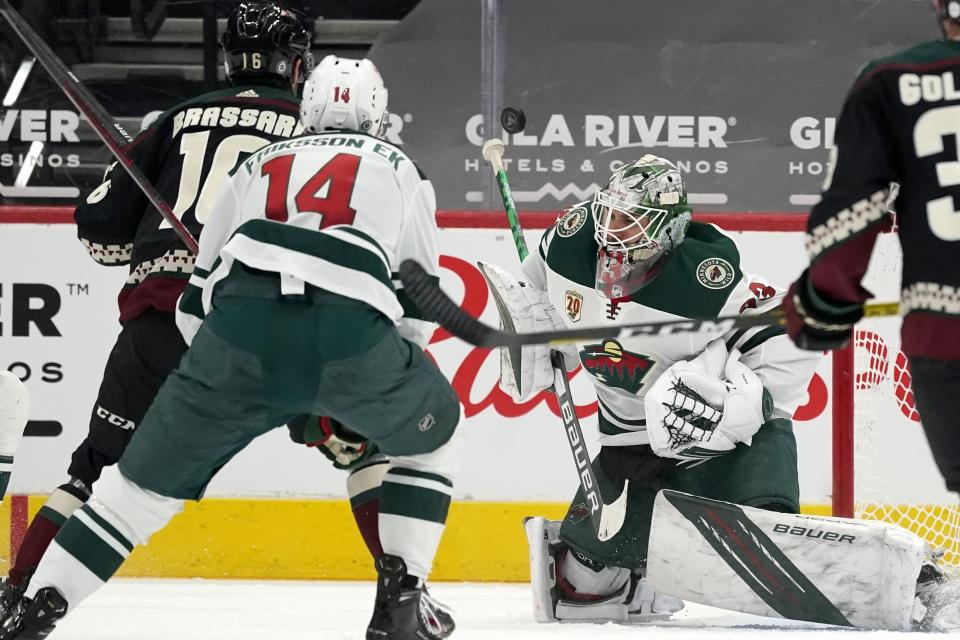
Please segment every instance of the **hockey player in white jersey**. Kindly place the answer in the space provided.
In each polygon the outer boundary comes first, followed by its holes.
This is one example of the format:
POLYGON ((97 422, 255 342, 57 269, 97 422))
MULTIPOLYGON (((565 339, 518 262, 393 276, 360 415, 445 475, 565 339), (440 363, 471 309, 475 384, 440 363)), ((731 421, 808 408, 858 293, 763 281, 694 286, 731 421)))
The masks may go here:
POLYGON ((413 258, 438 273, 434 190, 411 159, 400 149, 377 137, 387 105, 387 91, 371 61, 326 57, 311 74, 304 88, 300 120, 310 134, 263 148, 238 165, 202 235, 196 267, 180 303, 177 319, 191 348, 168 379, 120 461, 118 473, 103 477, 93 496, 61 529, 30 583, 24 610, 0 638, 43 638, 55 622, 109 579, 136 545, 144 543, 182 509, 185 500, 199 500, 212 476, 251 440, 301 414, 325 415, 349 425, 391 458, 380 492, 379 534, 384 553, 377 561, 378 589, 367 637, 382 640, 440 639, 453 632, 452 617, 426 593, 424 586, 443 530, 459 458, 459 402, 449 383, 421 349, 430 333, 393 281, 400 261, 413 258))
MULTIPOLYGON (((743 273, 737 243, 712 225, 692 222, 684 180, 674 163, 651 154, 618 169, 592 199, 567 209, 522 266, 527 282, 522 286, 501 268, 484 267, 495 291, 519 332, 609 324, 611 337, 562 349, 568 370, 581 365, 592 378, 598 400, 600 452, 593 463, 601 496, 609 503, 629 481, 625 524, 610 540, 600 541, 590 521, 591 506, 580 488, 562 523, 533 517, 525 523, 531 550, 531 574, 536 617, 539 621, 647 619, 666 616, 683 606, 679 599, 656 593, 643 575, 656 550, 648 548, 655 498, 665 488, 761 509, 789 522, 799 511, 797 451, 790 418, 806 397, 807 385, 822 355, 798 350, 780 327, 761 327, 727 333, 615 338, 620 324, 764 313, 780 304, 785 291, 761 277, 743 273)), ((518 362, 502 349, 501 386, 520 401, 553 383, 547 346, 523 347, 518 362)), ((807 610, 786 596, 779 615, 807 619, 807 610)), ((709 584, 691 590, 671 589, 673 595, 710 592, 709 584)), ((907 578, 909 614, 917 575, 907 578)), ((696 550, 679 547, 671 552, 681 557, 696 550)))
POLYGON ((11 371, 0 370, 0 503, 5 497, 11 475, 15 456, 23 435, 28 420, 30 409, 30 397, 26 385, 11 371))

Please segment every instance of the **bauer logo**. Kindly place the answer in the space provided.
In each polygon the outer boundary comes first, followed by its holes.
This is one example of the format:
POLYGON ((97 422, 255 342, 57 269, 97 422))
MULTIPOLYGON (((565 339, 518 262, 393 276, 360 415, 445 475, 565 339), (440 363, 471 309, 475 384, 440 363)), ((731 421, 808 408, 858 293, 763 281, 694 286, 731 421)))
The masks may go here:
POLYGON ((61 308, 61 297, 57 289, 49 285, 38 283, 15 283, 6 287, 0 282, 0 336, 25 337, 38 334, 42 336, 57 337, 62 335, 53 320, 61 308))
POLYGON ((856 541, 856 536, 847 534, 843 534, 833 531, 827 531, 817 528, 808 528, 800 526, 793 526, 785 524, 776 524, 773 528, 773 532, 796 536, 827 541, 842 542, 852 544, 856 541))

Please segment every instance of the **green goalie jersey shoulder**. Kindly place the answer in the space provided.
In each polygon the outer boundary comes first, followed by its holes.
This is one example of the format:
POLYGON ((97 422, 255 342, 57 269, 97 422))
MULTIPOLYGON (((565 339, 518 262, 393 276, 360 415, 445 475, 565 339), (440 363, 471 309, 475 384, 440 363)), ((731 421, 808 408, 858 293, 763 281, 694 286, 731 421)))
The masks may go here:
POLYGON ((691 221, 684 240, 668 258, 661 273, 649 284, 631 297, 632 301, 656 309, 683 317, 702 319, 711 319, 719 316, 729 297, 743 277, 740 265, 740 254, 735 242, 712 225, 691 221))
MULTIPOLYGON (((711 319, 718 316, 738 283, 743 279, 739 251, 734 241, 710 224, 691 222, 684 240, 668 258, 660 274, 650 283, 631 297, 631 301, 655 309, 683 317, 702 319, 711 319)), ((567 209, 545 235, 540 250, 548 269, 559 276, 585 287, 595 287, 598 245, 594 237, 594 225, 590 211, 590 202, 584 202, 567 209)))
POLYGON ((594 223, 591 212, 591 201, 584 201, 568 208, 561 214, 554 225, 547 229, 540 247, 541 256, 549 270, 567 279, 589 287, 594 286, 598 245, 594 237, 594 223))

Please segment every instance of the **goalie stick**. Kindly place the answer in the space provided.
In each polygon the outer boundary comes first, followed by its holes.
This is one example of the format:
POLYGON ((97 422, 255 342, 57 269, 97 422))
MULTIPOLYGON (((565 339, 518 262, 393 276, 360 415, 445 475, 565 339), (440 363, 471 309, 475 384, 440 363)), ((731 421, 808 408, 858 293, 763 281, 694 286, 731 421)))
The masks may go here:
MULTIPOLYGON (((618 327, 600 326, 542 332, 520 333, 505 332, 485 324, 464 311, 444 293, 419 264, 412 260, 405 260, 400 267, 399 272, 405 291, 424 314, 464 341, 480 347, 515 347, 534 344, 562 344, 584 340, 608 338, 622 339, 637 335, 670 335, 682 333, 711 333, 718 336, 733 329, 761 326, 786 326, 782 309, 778 307, 764 314, 721 317, 710 320, 694 320, 688 319, 657 322, 628 323, 618 327)), ((865 304, 865 317, 891 316, 899 314, 899 303, 891 302, 865 304)))
MULTIPOLYGON (((554 382, 552 390, 555 395, 560 409, 568 444, 576 466, 585 499, 590 506, 591 523, 598 540, 607 541, 620 531, 625 521, 628 485, 627 480, 619 497, 609 504, 604 503, 599 488, 570 392, 569 381, 562 353, 552 350, 550 356, 554 382)), ((499 189, 520 261, 524 260, 529 253, 522 231, 502 160, 504 145, 500 139, 495 138, 486 141, 482 149, 482 155, 490 163, 496 174, 499 189)), ((504 307, 481 264, 481 272, 487 281, 498 307, 504 307)), ((521 346, 511 347, 511 363, 519 362, 521 346)))
POLYGON ((113 121, 111 116, 89 91, 13 8, 8 0, 0 0, 0 13, 19 37, 43 66, 67 97, 84 116, 97 135, 109 149, 112 154, 173 229, 192 253, 196 255, 198 251, 197 241, 176 216, 169 205, 133 162, 126 150, 133 140, 121 126, 113 121))

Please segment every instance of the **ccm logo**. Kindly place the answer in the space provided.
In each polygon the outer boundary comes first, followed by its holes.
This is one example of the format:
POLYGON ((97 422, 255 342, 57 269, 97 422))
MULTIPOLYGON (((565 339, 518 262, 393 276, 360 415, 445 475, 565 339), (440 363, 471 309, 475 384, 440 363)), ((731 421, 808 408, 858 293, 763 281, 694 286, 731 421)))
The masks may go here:
POLYGON ((775 532, 798 536, 832 541, 845 542, 853 544, 856 538, 856 536, 818 529, 810 529, 799 526, 792 526, 784 524, 778 524, 773 527, 775 532))
POLYGON ((112 413, 98 405, 96 409, 97 416, 105 420, 112 425, 127 430, 131 430, 135 429, 136 424, 132 421, 112 413))

